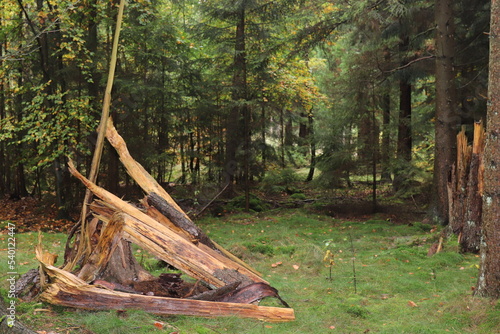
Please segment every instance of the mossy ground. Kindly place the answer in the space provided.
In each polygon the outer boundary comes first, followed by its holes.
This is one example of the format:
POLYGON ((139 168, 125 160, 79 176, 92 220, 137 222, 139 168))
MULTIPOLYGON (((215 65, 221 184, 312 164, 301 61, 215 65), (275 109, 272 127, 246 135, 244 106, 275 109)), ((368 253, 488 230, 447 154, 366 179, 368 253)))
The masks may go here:
MULTIPOLYGON (((197 223, 215 240, 261 272, 266 280, 279 290, 280 294, 295 310, 296 321, 288 323, 265 323, 257 320, 241 319, 235 317, 210 319, 184 316, 160 317, 137 311, 118 312, 114 311, 96 312, 76 310, 38 303, 18 303, 17 318, 35 329, 63 333, 150 333, 157 331, 187 333, 395 333, 487 333, 500 332, 500 307, 497 302, 472 297, 472 289, 475 285, 479 261, 477 256, 457 253, 456 240, 450 239, 441 253, 428 257, 427 252, 439 232, 420 222, 409 224, 398 224, 373 216, 365 220, 352 221, 338 219, 300 209, 270 211, 262 213, 228 215, 221 218, 204 218, 197 223), (330 280, 330 262, 323 261, 327 250, 334 254, 330 280)), ((37 232, 17 234, 17 261, 19 274, 36 266, 33 249, 37 241, 37 232)), ((44 248, 62 255, 66 234, 44 233, 44 248)), ((146 259, 143 251, 136 254, 155 271, 161 272, 162 267, 153 267, 154 260, 146 259)), ((263 300, 260 305, 279 306, 275 300, 263 300)), ((8 272, 4 260, 0 265, 1 272, 8 272)), ((7 282, 2 281, 2 295, 6 294, 7 282)), ((1 235, 1 242, 6 243, 6 235, 1 235)))

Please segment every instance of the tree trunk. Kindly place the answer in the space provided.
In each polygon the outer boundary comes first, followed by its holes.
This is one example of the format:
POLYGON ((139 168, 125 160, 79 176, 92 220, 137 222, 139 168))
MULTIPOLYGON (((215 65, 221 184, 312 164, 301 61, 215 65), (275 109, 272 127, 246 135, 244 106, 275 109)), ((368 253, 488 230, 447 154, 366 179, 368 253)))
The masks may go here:
POLYGON ((449 206, 447 192, 447 185, 449 178, 451 164, 456 160, 456 129, 460 121, 459 115, 455 112, 456 106, 456 93, 455 84, 454 61, 455 53, 453 0, 436 0, 435 11, 437 27, 436 38, 436 106, 435 139, 434 180, 434 192, 436 207, 436 218, 443 224, 447 224, 449 217, 448 210, 449 206))
POLYGON ((306 182, 308 182, 312 181, 314 176, 316 163, 316 142, 314 136, 314 119, 312 111, 310 111, 308 115, 308 126, 306 131, 308 140, 309 140, 310 146, 310 153, 311 155, 309 172, 307 178, 306 177, 306 182))
POLYGON ((358 153, 359 159, 364 166, 369 165, 371 160, 372 155, 372 151, 374 148, 372 140, 372 129, 371 114, 368 108, 368 95, 365 90, 361 87, 359 87, 359 91, 357 93, 357 97, 358 105, 357 105, 359 117, 358 130, 358 143, 359 149, 358 153))
POLYGON ((391 103, 390 94, 386 92, 382 97, 381 107, 383 115, 382 114, 383 122, 382 129, 382 133, 381 150, 380 148, 381 155, 380 159, 381 167, 381 181, 391 181, 392 179, 390 169, 390 134, 389 129, 390 123, 391 109, 390 111, 391 103))
POLYGON ((243 6, 238 13, 238 20, 236 24, 235 45, 235 53, 233 66, 234 70, 232 86, 232 98, 234 105, 231 109, 229 117, 227 121, 226 128, 227 135, 226 142, 226 157, 225 166, 228 177, 231 182, 236 180, 236 176, 238 165, 237 149, 243 141, 245 146, 247 139, 247 118, 249 114, 248 106, 245 103, 247 99, 247 75, 245 29, 246 22, 245 15, 245 9, 243 6))
POLYGON ((412 87, 408 79, 401 80, 399 85, 400 89, 400 102, 398 126, 397 149, 397 155, 398 165, 394 177, 393 187, 397 191, 403 189, 405 180, 408 176, 405 170, 407 165, 411 163, 412 156, 411 152, 412 148, 411 121, 411 115, 412 109, 411 105, 412 87))
POLYGON ((480 123, 474 124, 474 140, 472 146, 467 144, 467 139, 464 128, 457 136, 457 159, 451 170, 451 179, 448 184, 449 224, 453 232, 459 236, 460 252, 469 252, 478 253, 480 245, 482 207, 483 173, 484 129, 480 123))
POLYGON ((500 27, 500 0, 491 0, 490 42, 489 75, 489 82, 487 112, 486 139, 484 158, 483 220, 481 250, 481 261, 475 295, 496 298, 497 300, 500 296, 500 194, 498 187, 500 180, 500 140, 500 27))

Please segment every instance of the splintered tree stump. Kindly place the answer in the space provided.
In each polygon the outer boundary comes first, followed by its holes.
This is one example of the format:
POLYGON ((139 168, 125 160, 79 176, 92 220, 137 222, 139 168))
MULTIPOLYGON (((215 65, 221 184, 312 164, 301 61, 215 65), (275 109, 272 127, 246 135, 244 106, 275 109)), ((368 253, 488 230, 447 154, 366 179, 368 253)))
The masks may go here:
POLYGON ((106 225, 100 236, 98 243, 82 268, 78 276, 82 279, 88 282, 95 280, 104 270, 110 259, 112 254, 121 241, 123 228, 123 217, 119 214, 115 214, 111 220, 106 225))
POLYGON ((98 197, 107 203, 111 203, 118 210, 123 211, 124 227, 124 238, 138 245, 140 245, 159 258, 197 279, 201 279, 214 286, 219 287, 235 281, 223 281, 227 276, 215 277, 214 274, 216 270, 232 270, 237 271, 248 277, 250 281, 268 283, 254 273, 230 261, 223 262, 215 256, 186 240, 146 214, 130 204, 124 201, 102 188, 92 183, 88 180, 75 169, 73 164, 70 161, 69 166, 70 172, 79 179, 98 197))
POLYGON ((465 252, 470 252, 475 253, 479 252, 481 235, 482 211, 483 172, 484 168, 482 160, 484 148, 484 129, 481 123, 474 123, 474 136, 472 145, 468 145, 468 141, 464 129, 457 135, 457 160, 452 168, 451 179, 448 185, 449 211, 449 224, 453 232, 459 236, 460 251, 465 252))

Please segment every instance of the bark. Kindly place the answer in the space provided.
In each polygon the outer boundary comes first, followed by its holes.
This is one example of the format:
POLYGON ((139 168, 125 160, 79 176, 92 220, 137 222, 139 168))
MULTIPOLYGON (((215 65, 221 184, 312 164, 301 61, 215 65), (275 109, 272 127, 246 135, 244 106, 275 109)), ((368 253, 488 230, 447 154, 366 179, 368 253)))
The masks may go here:
POLYGON ((463 252, 471 252, 475 253, 479 252, 482 217, 483 166, 484 130, 480 123, 476 123, 474 127, 474 140, 472 146, 467 144, 467 139, 464 128, 457 136, 457 163, 452 167, 451 180, 448 184, 449 224, 455 234, 459 235, 460 250, 463 252))
POLYGON ((169 219, 172 223, 188 233, 189 235, 193 237, 193 241, 202 243, 213 249, 218 249, 211 241, 205 233, 200 229, 186 216, 172 206, 160 196, 153 192, 148 195, 147 199, 148 203, 156 208, 162 214, 169 219))
POLYGON ((314 131, 314 118, 311 110, 308 116, 308 120, 307 135, 310 145, 310 152, 311 154, 309 171, 308 175, 306 179, 306 183, 312 181, 314 176, 316 164, 316 142, 314 136, 315 132, 314 131))
MULTIPOLYGON (((51 279, 52 283, 46 286, 40 298, 47 302, 64 306, 91 310, 128 309, 141 309, 147 312, 159 315, 189 315, 207 317, 234 316, 259 319, 272 322, 290 321, 295 319, 293 309, 289 308, 265 307, 248 304, 220 302, 162 297, 140 295, 100 288, 96 286, 86 284, 86 282, 65 271, 41 262, 44 270, 51 279)), ((40 261, 39 252, 37 256, 40 261)))
POLYGON ((469 176, 466 188, 467 191, 466 196, 466 220, 460 240, 460 244, 462 252, 468 252, 477 253, 480 249, 480 245, 482 221, 482 208, 483 174, 483 165, 484 135, 484 130, 479 124, 475 124, 474 140, 472 150, 469 176))
POLYGON ((457 105, 456 100, 455 77, 454 65, 455 51, 454 32, 455 34, 453 6, 454 1, 450 0, 436 0, 435 9, 435 17, 437 26, 436 35, 436 106, 435 139, 434 180, 436 211, 436 218, 443 224, 448 224, 448 212, 449 206, 447 192, 447 185, 449 178, 450 168, 455 158, 455 137, 460 118, 456 111, 457 105))
MULTIPOLYGON (((182 219, 189 221, 191 220, 172 198, 142 166, 132 158, 123 139, 117 132, 110 119, 108 123, 107 133, 106 135, 109 142, 116 150, 119 155, 121 161, 125 167, 128 173, 147 194, 155 193, 168 203, 172 208, 179 212, 182 219)), ((226 250, 218 245, 212 239, 212 243, 216 246, 218 251, 226 257, 239 264, 251 272, 258 274, 258 272, 226 250)), ((163 221, 167 221, 170 229, 172 229, 170 225, 175 225, 164 216, 163 221)))
POLYGON ((500 18, 500 0, 491 0, 490 42, 489 75, 488 107, 487 112, 486 139, 484 157, 484 181, 483 204, 483 224, 480 257, 481 261, 475 295, 498 299, 500 295, 500 194, 498 186, 500 182, 500 140, 500 18))
POLYGON ((116 207, 118 211, 123 212, 124 230, 125 239, 142 246, 151 253, 166 262, 183 271, 194 278, 199 279, 218 287, 233 282, 237 279, 229 275, 233 272, 239 272, 242 276, 247 276, 249 281, 260 282, 266 282, 253 273, 228 260, 223 262, 212 252, 200 248, 175 233, 154 219, 125 201, 97 186, 85 178, 70 164, 70 170, 72 174, 83 182, 85 186, 89 189, 98 197, 116 207))
POLYGON ((389 132, 391 113, 391 109, 390 111, 391 103, 390 94, 389 93, 382 95, 382 100, 381 107, 383 115, 382 136, 380 152, 381 152, 380 162, 381 164, 381 181, 391 181, 392 179, 390 169, 390 132, 389 132))
POLYGON ((411 152, 412 146, 411 121, 412 106, 411 105, 412 87, 408 79, 401 80, 399 85, 400 91, 400 103, 398 125, 397 150, 398 167, 395 173, 393 185, 396 191, 403 188, 407 177, 407 175, 404 171, 407 164, 411 163, 412 156, 411 152))
POLYGON ((90 282, 100 277, 100 275, 104 270, 112 255, 121 240, 124 222, 122 215, 116 213, 106 225, 100 236, 97 245, 93 250, 90 256, 80 271, 78 276, 85 281, 90 282))
MULTIPOLYGON (((397 142, 396 146, 397 164, 394 173, 393 188, 397 191, 406 189, 408 181, 407 168, 411 161, 412 137, 411 125, 412 117, 411 118, 412 108, 411 100, 412 96, 412 88, 410 74, 403 70, 400 75, 399 84, 399 102, 398 125, 397 142)), ((410 39, 407 32, 403 31, 400 37, 400 42, 398 46, 399 52, 403 57, 401 63, 401 67, 408 66, 409 59, 404 55, 408 53, 410 43, 410 39)))
POLYGON ((227 176, 230 181, 235 181, 238 164, 237 153, 238 147, 242 142, 242 138, 245 145, 247 138, 246 129, 247 118, 249 114, 248 106, 246 105, 247 97, 247 71, 246 48, 246 37, 245 33, 246 23, 246 14, 245 9, 243 6, 238 12, 237 17, 235 39, 235 53, 233 66, 234 70, 232 86, 232 98, 234 105, 231 109, 226 125, 226 152, 225 165, 227 176))
POLYGON ((448 185, 448 193, 449 215, 448 219, 450 227, 455 234, 461 234, 465 221, 465 188, 467 181, 471 157, 471 151, 470 146, 467 145, 467 138, 464 131, 461 131, 457 136, 457 158, 456 162, 452 167, 450 181, 448 185))
MULTIPOLYGON (((88 206, 94 218, 86 225, 87 239, 92 241, 92 251, 88 257, 84 257, 78 277, 66 270, 53 267, 53 257, 46 260, 39 244, 36 248, 37 257, 41 264, 40 285, 42 289, 41 299, 58 305, 97 310, 140 308, 148 312, 165 315, 179 314, 205 316, 224 316, 235 315, 272 321, 289 321, 294 319, 293 309, 266 308, 242 303, 254 303, 266 297, 276 297, 287 307, 278 294, 261 276, 240 260, 232 260, 230 254, 203 234, 157 182, 129 155, 127 147, 110 122, 107 131, 108 140, 116 149, 128 172, 149 195, 140 209, 93 183, 78 172, 70 160, 69 169, 99 200, 88 206), (201 282, 205 282, 210 288, 219 290, 210 296, 214 301, 209 302, 202 300, 206 295, 194 300, 184 299, 203 291, 198 284, 184 284, 179 274, 165 274, 154 280, 149 274, 144 277, 130 277, 131 265, 125 262, 133 258, 131 253, 115 257, 131 247, 124 246, 124 241, 134 243, 157 258, 166 262, 201 282)), ((73 248, 79 247, 77 242, 73 248)))

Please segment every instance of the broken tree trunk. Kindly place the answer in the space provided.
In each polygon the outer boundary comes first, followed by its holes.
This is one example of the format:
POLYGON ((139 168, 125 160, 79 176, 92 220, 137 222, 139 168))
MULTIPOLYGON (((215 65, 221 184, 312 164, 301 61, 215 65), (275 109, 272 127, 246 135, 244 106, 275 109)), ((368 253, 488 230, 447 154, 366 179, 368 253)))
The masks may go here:
MULTIPOLYGON (((194 225, 194 224, 189 217, 178 205, 157 181, 145 170, 143 166, 133 159, 129 152, 126 144, 122 137, 119 134, 113 124, 112 119, 109 119, 107 128, 106 137, 110 143, 118 153, 120 160, 126 168, 127 172, 147 194, 155 194, 162 199, 177 212, 174 218, 177 219, 177 226, 179 227, 183 225, 194 225)), ((216 243, 216 242, 210 239, 210 243, 216 247, 219 252, 229 259, 257 275, 260 276, 260 273, 216 243)), ((197 231, 193 234, 189 231, 183 230, 187 233, 192 235, 196 240, 197 236, 197 231)))
POLYGON ((211 248, 216 250, 217 248, 212 242, 187 216, 167 202, 166 200, 154 192, 151 192, 147 197, 147 202, 154 207, 161 213, 166 217, 175 225, 181 229, 185 231, 194 238, 194 242, 200 242, 206 245, 211 248))
POLYGON ((114 206, 118 212, 122 212, 120 217, 124 222, 125 239, 143 247, 159 258, 191 276, 218 287, 231 283, 238 279, 242 279, 251 282, 266 282, 261 278, 248 270, 237 265, 230 261, 222 262, 212 254, 205 252, 199 247, 173 232, 165 226, 130 204, 89 181, 75 169, 70 161, 69 169, 72 174, 79 179, 98 197, 110 205, 114 206))
POLYGON ((448 185, 449 196, 450 200, 449 220, 451 229, 459 236, 460 251, 464 252, 470 252, 475 253, 479 252, 481 234, 482 210, 483 168, 482 158, 484 147, 484 128, 481 123, 474 123, 474 135, 472 145, 468 145, 464 128, 457 136, 457 161, 452 170, 451 181, 448 185))
POLYGON ((207 317, 234 316, 259 319, 272 322, 294 321, 294 313, 292 308, 265 307, 249 304, 203 301, 204 300, 181 299, 141 295, 109 290, 105 288, 100 288, 89 284, 70 273, 43 262, 37 250, 37 257, 41 263, 44 271, 51 279, 52 283, 44 287, 41 299, 47 302, 70 307, 95 310, 124 309, 140 309, 157 315, 187 315, 207 317))

